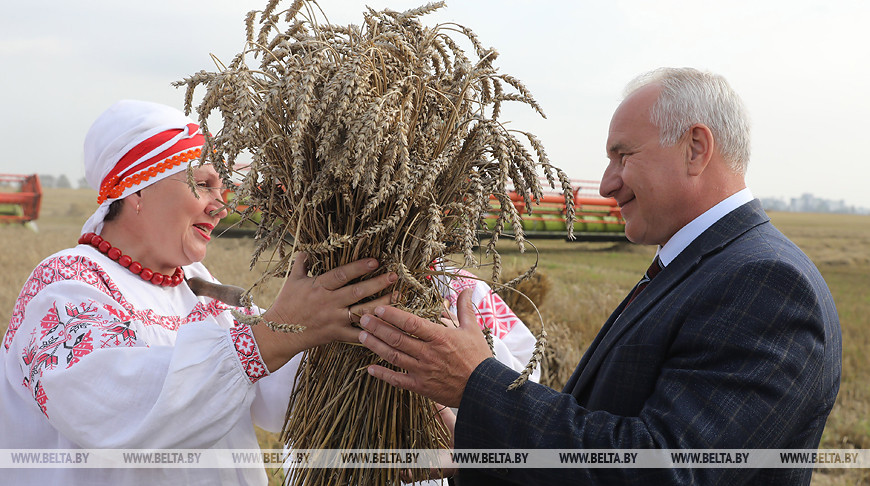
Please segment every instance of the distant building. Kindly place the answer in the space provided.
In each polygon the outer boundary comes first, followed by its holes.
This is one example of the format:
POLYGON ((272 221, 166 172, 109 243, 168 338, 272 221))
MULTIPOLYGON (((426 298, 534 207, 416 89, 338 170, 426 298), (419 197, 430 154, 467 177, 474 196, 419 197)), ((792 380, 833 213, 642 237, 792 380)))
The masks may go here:
POLYGON ((870 214, 870 209, 851 206, 847 205, 844 200, 831 200, 818 198, 811 194, 805 193, 799 197, 793 198, 788 202, 780 198, 760 198, 763 206, 766 210, 775 211, 803 212, 826 213, 865 214, 870 214))

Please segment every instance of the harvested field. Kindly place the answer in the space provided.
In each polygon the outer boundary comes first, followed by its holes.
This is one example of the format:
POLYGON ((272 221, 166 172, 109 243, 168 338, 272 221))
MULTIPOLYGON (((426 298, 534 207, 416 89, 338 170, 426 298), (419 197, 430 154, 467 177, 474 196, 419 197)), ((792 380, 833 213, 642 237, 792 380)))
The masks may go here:
MULTIPOLYGON (((843 331, 843 376, 840 393, 822 440, 821 448, 870 448, 870 366, 867 359, 870 351, 870 216, 786 213, 771 213, 774 223, 814 260, 829 284, 837 304, 843 331)), ((632 286, 653 255, 653 249, 624 243, 570 243, 558 240, 533 241, 539 252, 539 272, 550 284, 539 306, 553 344, 548 361, 551 383, 557 387, 567 378, 584 350, 608 315, 632 286)), ((0 243, 5 250, 0 258, 3 271, 0 275, 0 332, 5 331, 17 293, 32 269, 41 259, 56 251, 74 244, 82 224, 94 206, 95 191, 47 189, 37 233, 23 226, 0 226, 0 243)), ((214 274, 224 282, 249 287, 262 272, 247 270, 254 242, 241 238, 215 238, 205 263, 214 274)), ((813 485, 843 485, 866 484, 870 479, 870 469, 823 469, 814 474, 813 485)), ((535 257, 533 253, 519 254, 509 241, 499 247, 505 276, 528 267, 535 257)), ((255 300, 268 304, 278 288, 270 283, 259 290, 255 300)), ((275 434, 260 433, 263 448, 280 448, 280 442, 275 434)), ((535 331, 539 324, 530 320, 527 324, 535 331)), ((281 484, 281 479, 275 475, 274 484, 281 484)), ((487 269, 482 269, 480 275, 487 275, 487 269)))

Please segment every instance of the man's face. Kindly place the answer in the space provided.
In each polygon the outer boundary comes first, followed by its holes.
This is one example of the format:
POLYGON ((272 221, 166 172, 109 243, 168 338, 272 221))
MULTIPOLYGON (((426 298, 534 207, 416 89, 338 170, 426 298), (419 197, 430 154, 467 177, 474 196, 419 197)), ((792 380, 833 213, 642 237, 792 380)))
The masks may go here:
POLYGON ((670 147, 662 147, 659 142, 659 130, 650 120, 650 110, 657 98, 661 88, 656 85, 649 85, 635 92, 623 101, 612 117, 606 146, 609 162, 602 178, 600 195, 615 198, 621 208, 626 224, 626 236, 630 241, 641 244, 656 244, 663 245, 686 223, 687 205, 691 203, 686 196, 688 152, 682 140, 670 147))

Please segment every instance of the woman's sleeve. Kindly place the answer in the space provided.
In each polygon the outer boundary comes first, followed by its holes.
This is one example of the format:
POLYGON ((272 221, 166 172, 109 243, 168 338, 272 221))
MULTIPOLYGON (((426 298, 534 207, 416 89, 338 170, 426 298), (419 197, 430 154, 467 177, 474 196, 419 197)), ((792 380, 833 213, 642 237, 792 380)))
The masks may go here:
POLYGON ((224 436, 242 420, 251 420, 251 405, 256 393, 255 383, 268 374, 249 326, 241 326, 225 329, 209 319, 179 326, 174 345, 149 345, 146 341, 151 323, 131 316, 121 304, 99 289, 80 281, 60 281, 46 286, 27 305, 10 352, 15 353, 24 378, 23 384, 48 420, 61 434, 85 448, 207 448, 224 436))
POLYGON ((303 353, 299 353, 280 368, 272 372, 266 377, 257 382, 257 392, 251 408, 252 417, 255 425, 269 432, 280 432, 283 426, 292 390, 303 353))

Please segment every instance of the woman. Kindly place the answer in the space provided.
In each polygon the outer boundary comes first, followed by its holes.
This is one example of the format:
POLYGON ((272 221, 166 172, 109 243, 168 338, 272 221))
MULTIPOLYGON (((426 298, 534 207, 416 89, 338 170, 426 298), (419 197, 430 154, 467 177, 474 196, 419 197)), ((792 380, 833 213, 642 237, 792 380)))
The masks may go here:
MULTIPOLYGON (((215 282, 201 262, 216 224, 226 213, 219 189, 219 176, 209 164, 194 168, 195 194, 187 182, 187 165, 197 159, 204 140, 198 126, 174 108, 138 101, 121 101, 100 115, 85 139, 86 178, 99 192, 99 208, 84 226, 78 246, 57 253, 40 263, 22 289, 0 351, 0 449, 147 449, 257 449, 254 423, 270 431, 281 427, 297 363, 285 364, 302 350, 336 340, 355 341, 359 333, 348 322, 370 308, 355 303, 388 287, 397 278, 391 273, 350 285, 344 284, 377 268, 377 262, 370 258, 346 265, 313 279, 306 276, 304 255, 300 256, 272 307, 261 314, 264 321, 307 326, 298 334, 272 332, 266 325, 242 325, 233 318, 232 309, 257 314, 260 309, 244 310, 192 292, 185 280, 196 277, 215 282)), ((14 484, 267 484, 263 468, 225 469, 171 468, 114 469, 6 469, 1 478, 14 484)), ((385 304, 385 297, 368 305, 385 304)))

